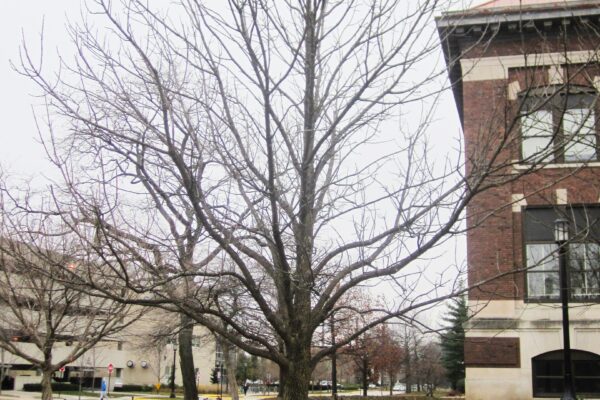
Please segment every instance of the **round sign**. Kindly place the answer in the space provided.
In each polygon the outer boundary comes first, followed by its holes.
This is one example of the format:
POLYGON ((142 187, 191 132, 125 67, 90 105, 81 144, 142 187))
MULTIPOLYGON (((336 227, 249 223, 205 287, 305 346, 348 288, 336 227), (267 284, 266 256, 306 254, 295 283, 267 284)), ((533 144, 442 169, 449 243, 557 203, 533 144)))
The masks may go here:
POLYGON ((112 363, 109 363, 108 366, 108 372, 111 373, 113 371, 114 367, 112 363))
POLYGON ((59 369, 60 372, 64 372, 65 371, 65 367, 64 366, 59 369))

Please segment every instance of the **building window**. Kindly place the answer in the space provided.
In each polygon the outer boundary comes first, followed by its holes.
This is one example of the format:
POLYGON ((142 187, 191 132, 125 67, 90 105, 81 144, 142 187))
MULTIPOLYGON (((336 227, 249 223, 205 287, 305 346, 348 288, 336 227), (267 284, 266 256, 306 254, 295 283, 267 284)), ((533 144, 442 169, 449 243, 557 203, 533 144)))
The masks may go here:
POLYGON ((191 343, 192 341, 192 347, 201 347, 202 341, 202 337, 200 336, 192 336, 191 343))
POLYGON ((215 344, 215 366, 219 368, 222 364, 224 359, 223 358, 223 352, 221 340, 220 338, 216 337, 215 344))
POLYGON ((562 128, 564 140, 567 144, 564 150, 564 162, 597 160, 595 120, 595 114, 593 109, 589 108, 572 108, 566 110, 563 116, 562 123, 562 128))
POLYGON ((591 242, 593 243, 572 243, 569 247, 570 283, 571 297, 578 298, 600 297, 600 244, 591 242))
POLYGON ((123 342, 119 341, 118 343, 117 341, 117 350, 121 351, 122 349, 123 351, 123 342))
POLYGON ((116 378, 121 378, 122 376, 122 368, 116 368, 116 375, 115 373, 116 378))
POLYGON ((522 156, 523 160, 540 161, 547 157, 549 152, 553 151, 552 142, 554 129, 553 128, 552 113, 549 111, 541 110, 525 114, 521 117, 522 147, 522 156))
POLYGON ((556 255, 556 244, 526 244, 526 260, 528 268, 527 279, 528 286, 527 286, 529 298, 558 298, 559 294, 558 271, 558 263, 556 255))
POLYGON ((520 95, 523 102, 520 120, 521 134, 521 156, 523 161, 528 163, 549 162, 584 162, 598 159, 597 148, 596 117, 595 108, 597 95, 593 88, 573 85, 566 89, 562 86, 530 89, 520 95))
POLYGON ((569 249, 567 253, 568 277, 571 299, 585 301, 600 299, 600 206, 578 206, 561 210, 554 208, 527 208, 524 212, 524 259, 527 270, 526 278, 527 298, 531 300, 544 300, 559 301, 559 280, 557 248, 553 235, 553 221, 560 216, 568 218, 571 222, 573 241, 568 244, 569 249))
MULTIPOLYGON (((551 352, 545 353, 532 358, 532 373, 533 397, 559 397, 563 392, 563 350, 557 350, 551 352)), ((571 350, 575 388, 577 394, 583 396, 596 396, 600 395, 600 356, 593 353, 577 350, 571 350)))

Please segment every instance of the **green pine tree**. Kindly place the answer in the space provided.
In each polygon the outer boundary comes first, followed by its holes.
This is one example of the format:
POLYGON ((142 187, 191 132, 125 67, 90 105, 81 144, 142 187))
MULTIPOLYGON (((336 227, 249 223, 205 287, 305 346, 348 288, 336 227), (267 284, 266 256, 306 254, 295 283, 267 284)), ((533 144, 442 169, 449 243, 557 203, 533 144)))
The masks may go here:
POLYGON ((212 384, 216 384, 219 383, 219 379, 218 368, 216 367, 211 370, 211 374, 210 381, 212 384))
POLYGON ((468 312, 466 299, 463 295, 452 301, 448 307, 448 316, 443 319, 448 323, 447 328, 441 338, 442 358, 442 363, 447 372, 447 377, 453 390, 464 392, 465 366, 464 365, 464 343, 465 337, 464 324, 468 318, 468 312))
POLYGON ((236 374, 236 378, 239 384, 243 384, 247 380, 253 381, 257 379, 258 366, 257 365, 257 357, 248 355, 243 352, 238 353, 237 365, 236 374))

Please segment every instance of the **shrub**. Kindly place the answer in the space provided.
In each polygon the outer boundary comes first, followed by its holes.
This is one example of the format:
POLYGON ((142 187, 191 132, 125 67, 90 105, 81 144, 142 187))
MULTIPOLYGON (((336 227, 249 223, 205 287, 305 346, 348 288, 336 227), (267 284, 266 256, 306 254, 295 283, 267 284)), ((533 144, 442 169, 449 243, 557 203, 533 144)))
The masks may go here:
POLYGON ((151 386, 147 385, 129 384, 125 384, 120 387, 115 387, 113 391, 116 392, 149 392, 154 390, 155 389, 151 386))
POLYGON ((219 385, 217 384, 210 384, 208 385, 198 385, 197 387, 199 395, 200 394, 217 394, 219 391, 219 385))
MULTIPOLYGON (((79 386, 75 384, 58 382, 56 382, 51 384, 51 387, 54 392, 69 391, 79 391, 79 386)), ((30 392, 42 392, 42 387, 41 383, 29 383, 23 385, 23 391, 30 392)))
POLYGON ((457 391, 463 394, 465 393, 465 379, 463 378, 459 380, 458 379, 457 386, 457 391))

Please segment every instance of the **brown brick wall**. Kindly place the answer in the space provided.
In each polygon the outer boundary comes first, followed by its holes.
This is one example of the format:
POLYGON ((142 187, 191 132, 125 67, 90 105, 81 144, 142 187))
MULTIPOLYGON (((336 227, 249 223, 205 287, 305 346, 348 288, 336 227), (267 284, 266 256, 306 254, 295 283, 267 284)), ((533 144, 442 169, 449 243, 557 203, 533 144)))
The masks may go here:
MULTIPOLYGON (((514 267, 513 259, 512 214, 510 204, 512 192, 509 184, 491 188, 476 196, 469 206, 467 217, 468 232, 467 237, 467 245, 469 272, 468 278, 470 287, 494 277, 498 278, 480 285, 477 289, 470 292, 470 298, 494 299, 515 298, 517 294, 513 275, 514 267)), ((463 86, 464 94, 464 130, 467 159, 467 170, 469 174, 476 175, 487 168, 491 157, 496 157, 495 165, 507 164, 513 158, 512 149, 515 138, 505 134, 507 130, 505 121, 508 104, 506 98, 506 81, 502 80, 465 82, 463 86), (499 147, 504 149, 498 154, 494 153, 499 147)), ((509 171, 502 168, 486 182, 492 184, 494 179, 500 182, 504 182, 509 171)))
POLYGON ((495 367, 520 368, 520 343, 519 338, 481 337, 469 337, 465 339, 465 349, 464 358, 466 367, 495 367))
MULTIPOLYGON (((474 198, 467 209, 467 222, 468 280, 470 286, 489 280, 469 292, 469 299, 523 299, 525 295, 525 278, 523 273, 518 271, 523 267, 522 228, 521 214, 513 212, 510 204, 513 194, 525 194, 528 205, 541 205, 556 204, 556 188, 567 189, 569 204, 585 204, 598 203, 600 196, 600 168, 588 168, 580 170, 573 168, 544 169, 511 181, 511 169, 505 168, 497 170, 488 181, 492 187, 474 198)), ((546 74, 538 74, 539 69, 532 68, 528 71, 523 68, 510 70, 508 80, 471 81, 463 82, 463 95, 464 129, 467 175, 476 175, 487 166, 492 155, 496 157, 495 166, 520 158, 520 133, 516 116, 517 102, 508 100, 506 96, 508 83, 518 79, 521 88, 547 83, 546 74), (503 149, 499 154, 494 153, 499 146, 503 149)), ((477 46, 469 51, 468 56, 521 54, 534 49, 536 53, 561 50, 558 39, 547 43, 538 38, 530 42, 517 41, 513 38, 506 37, 485 48, 477 46)), ((594 76, 598 75, 600 70, 596 65, 572 78, 575 83, 589 84, 594 76)), ((593 48, 584 40, 571 44, 572 49, 593 48)), ((600 108, 597 108, 597 121, 600 121, 600 108)), ((561 38, 560 44, 565 45, 561 38)))

